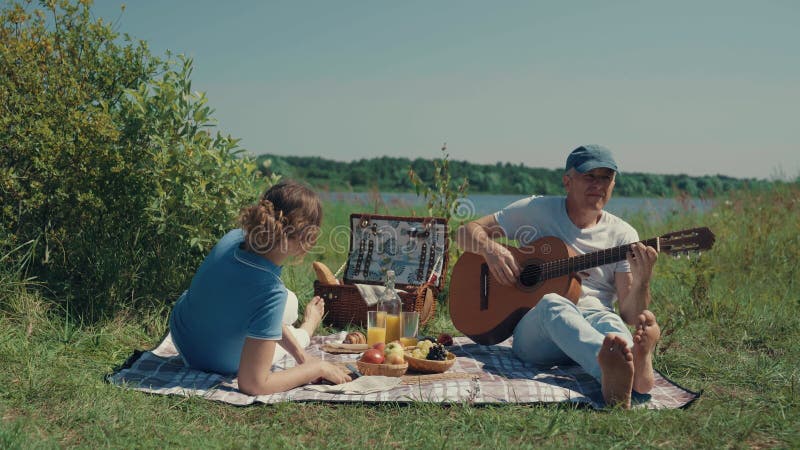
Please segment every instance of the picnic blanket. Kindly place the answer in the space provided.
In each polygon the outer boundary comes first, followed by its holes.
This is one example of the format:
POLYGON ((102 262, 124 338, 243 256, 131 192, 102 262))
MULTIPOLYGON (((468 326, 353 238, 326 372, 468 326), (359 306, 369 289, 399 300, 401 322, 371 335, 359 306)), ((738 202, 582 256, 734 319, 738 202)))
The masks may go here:
MULTIPOLYGON (((285 392, 268 395, 252 396, 239 392, 235 378, 191 369, 185 366, 177 352, 169 335, 155 349, 148 351, 137 351, 121 366, 105 378, 108 382, 117 386, 155 394, 189 396, 196 396, 240 406, 261 403, 268 404, 293 401, 339 402, 395 402, 404 403, 419 402, 483 404, 542 403, 554 402, 580 404, 599 409, 604 407, 600 384, 578 366, 539 367, 525 364, 512 355, 510 339, 498 345, 490 346, 479 345, 466 337, 457 337, 449 350, 458 357, 451 370, 443 374, 423 375, 405 374, 400 385, 385 391, 361 395, 321 392, 300 387, 285 392)), ((656 409, 688 407, 701 394, 686 390, 656 372, 656 385, 648 395, 634 395, 634 407, 656 409)), ((324 353, 320 347, 325 343, 342 342, 345 332, 332 335, 313 337, 307 352, 312 356, 338 364, 354 363, 359 355, 324 353)), ((274 371, 293 367, 296 361, 287 355, 272 367, 274 371)))

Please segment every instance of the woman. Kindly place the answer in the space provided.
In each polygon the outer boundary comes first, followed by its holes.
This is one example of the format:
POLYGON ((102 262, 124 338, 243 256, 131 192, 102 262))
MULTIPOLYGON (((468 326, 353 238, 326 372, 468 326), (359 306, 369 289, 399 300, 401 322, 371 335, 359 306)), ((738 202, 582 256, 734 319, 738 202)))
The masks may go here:
MULTIPOLYGON (((267 190, 257 204, 244 208, 239 217, 241 227, 226 234, 215 246, 196 272, 189 288, 176 304, 170 319, 170 328, 174 342, 185 362, 192 368, 224 374, 238 374, 239 389, 251 396, 285 391, 314 381, 325 380, 337 384, 351 380, 345 371, 334 365, 309 357, 283 320, 287 291, 280 278, 282 264, 289 258, 302 256, 314 245, 319 234, 322 215, 321 202, 313 191, 295 182, 284 181, 267 190), (297 360, 297 367, 273 373, 271 369, 277 343, 297 360)), ((311 300, 311 310, 320 313, 321 298, 311 300)), ((317 321, 307 323, 305 328, 316 327, 317 321)))

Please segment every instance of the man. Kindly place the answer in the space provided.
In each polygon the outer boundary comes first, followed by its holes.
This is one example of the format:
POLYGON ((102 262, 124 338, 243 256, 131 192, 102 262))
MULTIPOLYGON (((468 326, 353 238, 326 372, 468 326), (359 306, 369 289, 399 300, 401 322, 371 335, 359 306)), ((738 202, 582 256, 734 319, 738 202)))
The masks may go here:
POLYGON ((559 237, 579 255, 622 245, 631 244, 625 260, 587 270, 578 274, 582 280, 581 295, 577 305, 558 294, 547 294, 523 317, 514 330, 513 351, 520 360, 541 365, 575 362, 600 381, 606 404, 630 408, 631 390, 648 393, 654 385, 652 354, 660 335, 660 329, 653 314, 647 309, 651 300, 649 285, 657 255, 655 249, 640 244, 637 232, 623 220, 603 210, 612 194, 618 169, 610 150, 598 145, 586 145, 577 148, 568 155, 563 182, 567 197, 532 197, 520 200, 495 213, 468 223, 458 230, 457 242, 462 249, 479 254, 484 258, 494 279, 505 285, 514 285, 520 274, 520 266, 509 251, 493 239, 501 237, 508 237, 519 241, 522 247, 543 236, 559 237), (619 316, 613 310, 614 300, 618 302, 619 316), (626 323, 636 328, 633 336, 626 323))

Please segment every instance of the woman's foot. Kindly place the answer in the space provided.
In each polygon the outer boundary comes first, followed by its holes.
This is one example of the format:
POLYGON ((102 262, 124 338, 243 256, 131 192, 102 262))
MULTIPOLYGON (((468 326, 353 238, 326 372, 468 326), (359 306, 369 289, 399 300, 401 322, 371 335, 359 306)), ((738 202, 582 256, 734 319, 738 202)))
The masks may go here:
POLYGON ((602 393, 607 406, 619 406, 625 409, 629 409, 631 404, 631 393, 634 375, 633 355, 625 340, 613 334, 608 334, 605 338, 597 358, 601 369, 601 379, 602 393))
POLYGON ((314 296, 306 306, 303 319, 303 323, 301 324, 300 328, 305 330, 308 333, 309 337, 313 336, 317 328, 320 324, 324 315, 324 302, 322 298, 318 296, 314 296))
POLYGON ((644 310, 638 317, 635 333, 633 339, 634 344, 632 349, 635 372, 633 384, 633 389, 640 393, 648 393, 654 387, 654 374, 652 362, 653 355, 656 344, 660 338, 660 328, 653 313, 648 310, 644 310))

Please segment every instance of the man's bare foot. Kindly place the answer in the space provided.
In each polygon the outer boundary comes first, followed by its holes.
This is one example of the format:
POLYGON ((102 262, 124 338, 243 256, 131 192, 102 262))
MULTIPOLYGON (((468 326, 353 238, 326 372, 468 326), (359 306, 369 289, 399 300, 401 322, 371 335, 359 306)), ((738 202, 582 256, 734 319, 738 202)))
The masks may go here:
POLYGON ((324 300, 318 296, 314 296, 306 306, 303 319, 303 322, 299 328, 306 330, 309 336, 313 336, 317 328, 321 322, 324 315, 324 300))
POLYGON ((633 339, 634 344, 632 351, 635 370, 633 386, 633 389, 640 393, 647 393, 654 387, 654 374, 652 360, 655 346, 661 335, 660 328, 653 313, 648 310, 644 310, 637 318, 636 330, 633 339))
POLYGON ((631 408, 631 393, 634 375, 633 355, 625 340, 615 334, 608 334, 605 338, 597 358, 602 372, 601 383, 604 400, 608 406, 619 406, 625 409, 631 408))

